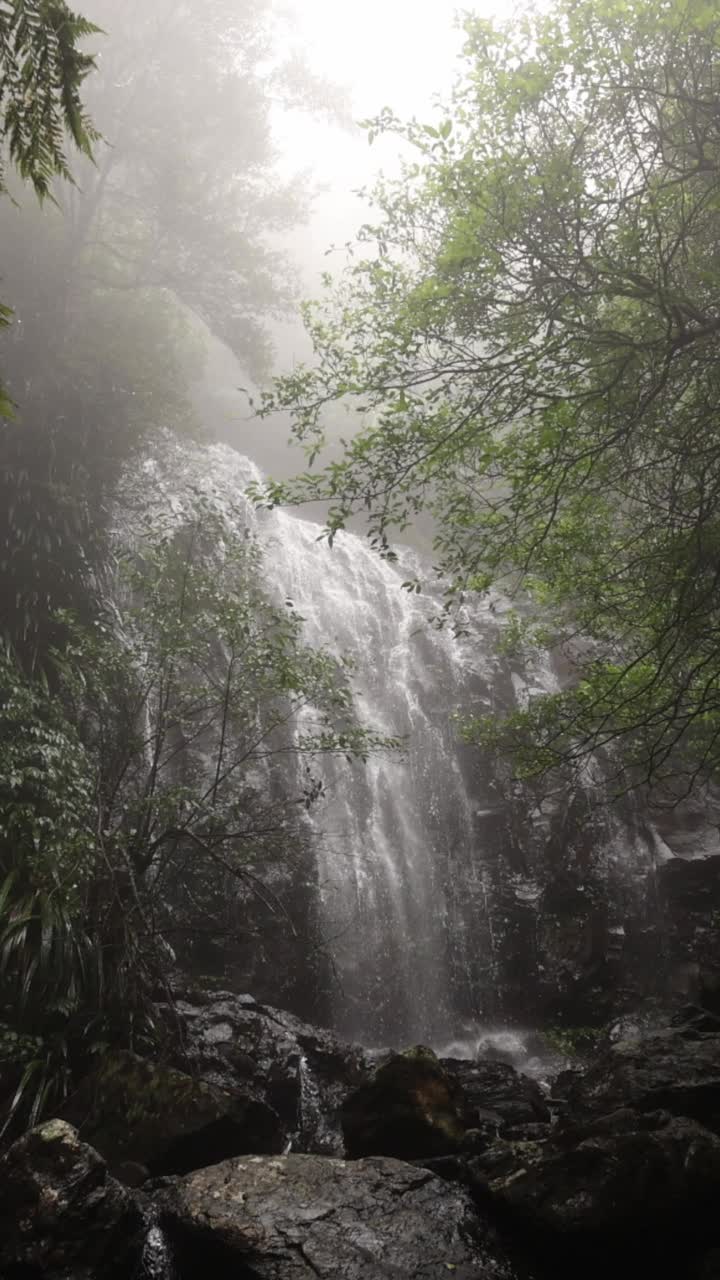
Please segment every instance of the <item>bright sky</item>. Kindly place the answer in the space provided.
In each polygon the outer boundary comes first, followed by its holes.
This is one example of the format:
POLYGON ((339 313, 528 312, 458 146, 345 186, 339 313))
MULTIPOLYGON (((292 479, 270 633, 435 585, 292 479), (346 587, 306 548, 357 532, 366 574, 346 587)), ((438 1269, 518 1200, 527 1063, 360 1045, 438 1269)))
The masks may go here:
MULTIPOLYGON (((278 0, 278 7, 292 16, 295 43, 314 71, 350 90, 354 117, 359 120, 376 114, 387 104, 400 115, 432 119, 434 96, 448 92, 455 75, 463 35, 455 24, 456 13, 469 10, 487 16, 507 16, 516 6, 515 0, 401 0, 278 0)), ((297 113, 278 118, 276 134, 288 173, 307 167, 325 190, 315 201, 310 223, 291 237, 296 257, 303 263, 307 294, 317 294, 320 272, 336 265, 324 252, 332 244, 345 244, 368 214, 365 207, 352 192, 370 184, 380 168, 391 173, 397 163, 397 142, 381 139, 370 149, 364 134, 351 135, 336 128, 312 122, 297 113)))
POLYGON ((400 113, 422 109, 434 91, 447 85, 451 76, 453 60, 460 43, 460 35, 454 27, 457 0, 347 0, 297 0, 296 19, 308 57, 319 70, 352 87, 359 115, 369 114, 390 102, 400 113))
POLYGON ((333 0, 288 0, 309 57, 325 73, 353 86, 360 114, 369 114, 389 101, 401 113, 422 109, 434 92, 447 86, 452 78, 452 65, 462 39, 454 23, 458 13, 469 11, 488 17, 507 17, 517 5, 511 0, 333 0))

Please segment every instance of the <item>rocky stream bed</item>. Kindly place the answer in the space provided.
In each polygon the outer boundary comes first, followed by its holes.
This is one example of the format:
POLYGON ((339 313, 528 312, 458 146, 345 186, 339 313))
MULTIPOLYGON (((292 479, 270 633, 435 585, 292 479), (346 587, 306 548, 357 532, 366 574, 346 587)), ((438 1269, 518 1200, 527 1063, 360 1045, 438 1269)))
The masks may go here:
POLYGON ((236 1280, 342 1280, 420 1277, 424 1280, 546 1280, 568 1277, 682 1277, 692 1280, 720 1278, 720 1019, 696 1006, 628 1021, 603 1042, 583 1070, 566 1070, 544 1087, 503 1060, 440 1058, 424 1047, 373 1055, 244 995, 185 991, 175 1001, 184 1032, 184 1049, 175 1062, 154 1063, 127 1053, 107 1057, 57 1115, 15 1142, 0 1159, 0 1277, 4 1280, 236 1280))

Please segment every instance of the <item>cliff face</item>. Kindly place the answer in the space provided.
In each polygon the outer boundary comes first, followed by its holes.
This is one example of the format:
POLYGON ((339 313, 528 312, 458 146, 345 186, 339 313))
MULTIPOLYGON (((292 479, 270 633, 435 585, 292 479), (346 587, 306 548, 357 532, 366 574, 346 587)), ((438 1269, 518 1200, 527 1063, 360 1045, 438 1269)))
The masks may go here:
MULTIPOLYGON (((325 790, 310 814, 309 853, 265 872, 285 914, 247 898, 248 945, 195 958, 201 972, 221 971, 232 983, 369 1044, 420 1040, 442 1043, 491 1023, 601 1025, 645 998, 710 998, 720 980, 720 951, 714 939, 714 914, 720 907, 720 804, 706 797, 665 812, 646 811, 627 800, 612 802, 604 792, 599 764, 584 785, 559 787, 543 799, 510 779, 504 762, 458 744, 452 713, 509 710, 561 685, 564 672, 549 653, 516 660, 502 655, 500 643, 510 605, 498 596, 468 607, 465 636, 432 625, 443 600, 402 589, 402 582, 428 574, 413 552, 402 553, 398 565, 382 560, 358 537, 346 533, 329 549, 317 526, 281 511, 259 513, 241 495, 258 473, 254 465, 228 448, 182 446, 162 469, 149 463, 133 497, 142 489, 181 518, 197 495, 261 542, 268 586, 280 600, 290 599, 304 618, 307 642, 334 650, 339 663, 349 659, 358 715, 381 732, 402 738, 402 752, 371 758, 366 767, 324 760, 313 763, 325 790)), ((298 760, 267 784, 302 792, 298 760)))
POLYGON ((498 822, 480 857, 481 875, 471 861, 459 874, 454 889, 463 929, 474 938, 464 978, 468 1001, 479 991, 486 993, 482 1016, 499 1022, 599 1026, 650 997, 671 1003, 689 998, 714 1009, 720 1002, 720 855, 704 853, 709 838, 707 826, 696 829, 696 843, 689 838, 697 815, 680 811, 665 823, 662 844, 652 815, 626 811, 609 825, 603 809, 589 807, 588 798, 577 794, 550 823, 545 840, 530 844, 512 840, 512 825, 498 822))

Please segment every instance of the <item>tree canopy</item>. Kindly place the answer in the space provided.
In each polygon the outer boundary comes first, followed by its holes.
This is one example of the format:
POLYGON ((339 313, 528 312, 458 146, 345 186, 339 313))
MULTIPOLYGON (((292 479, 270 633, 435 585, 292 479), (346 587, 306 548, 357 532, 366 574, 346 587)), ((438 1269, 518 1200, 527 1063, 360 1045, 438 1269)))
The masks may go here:
MULTIPOLYGON (((168 4, 166 0, 89 0, 83 9, 96 26, 75 18, 59 4, 12 5, 11 15, 65 13, 64 44, 102 26, 101 56, 82 93, 98 130, 93 159, 78 155, 74 183, 56 183, 51 192, 56 207, 39 210, 16 183, 0 210, 3 286, 14 309, 14 321, 3 342, 4 381, 15 405, 14 420, 0 421, 0 595, 5 603, 3 627, 27 663, 42 662, 58 639, 58 608, 87 610, 105 541, 105 527, 115 485, 124 466, 166 430, 200 431, 190 392, 203 372, 203 322, 233 349, 249 370, 267 369, 271 351, 266 322, 289 308, 294 292, 292 268, 278 245, 278 236, 302 216, 308 183, 278 176, 271 118, 275 102, 306 111, 342 111, 340 95, 278 49, 276 14, 268 0, 212 0, 201 5, 168 4)), ((90 127, 77 102, 77 88, 92 60, 76 52, 69 64, 70 83, 57 109, 67 100, 80 142, 91 137, 90 127)), ((31 73, 54 87, 58 78, 47 59, 31 73)))
POLYGON ((329 406, 345 405, 358 426, 340 460, 267 491, 270 502, 330 498, 330 534, 361 509, 380 552, 424 508, 435 516, 437 566, 449 583, 449 603, 461 592, 486 592, 492 583, 535 598, 534 622, 525 638, 562 646, 572 671, 568 686, 499 723, 471 719, 466 731, 512 752, 519 773, 530 777, 564 763, 582 767, 590 753, 607 748, 622 786, 643 784, 670 802, 720 770, 720 436, 718 432, 720 288, 716 249, 720 227, 720 15, 704 0, 564 0, 503 25, 467 18, 464 65, 451 101, 433 124, 400 121, 388 109, 368 125, 370 135, 393 133, 413 150, 399 180, 382 182, 373 193, 375 216, 361 231, 344 275, 306 315, 318 362, 279 381, 264 401, 265 409, 288 408, 314 463, 329 406))
POLYGON ((13 1100, 0 1097, 0 1135, 21 1111, 33 1121, 109 1042, 131 1048, 156 1045, 164 1032, 152 1020, 151 997, 179 962, 225 965, 250 941, 258 945, 250 899, 265 907, 264 931, 296 932, 295 904, 287 902, 289 871, 303 881, 312 876, 313 845, 306 814, 324 791, 317 762, 328 755, 354 761, 398 745, 359 721, 354 710, 350 665, 303 643, 303 620, 288 603, 275 604, 264 588, 262 551, 238 519, 156 470, 146 484, 134 485, 133 542, 118 538, 115 602, 89 625, 67 617, 53 696, 0 646, 0 1003, 9 1026, 37 1038, 28 1045, 27 1065, 13 1100), (149 500, 156 487, 182 501, 182 513, 149 500))

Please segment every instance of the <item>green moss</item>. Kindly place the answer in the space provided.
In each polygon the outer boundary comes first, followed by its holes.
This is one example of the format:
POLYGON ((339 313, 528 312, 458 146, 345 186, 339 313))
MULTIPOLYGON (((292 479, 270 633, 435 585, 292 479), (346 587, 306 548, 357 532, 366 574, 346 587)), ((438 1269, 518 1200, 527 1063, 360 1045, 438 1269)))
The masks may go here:
POLYGON ((66 1122, 57 1118, 55 1118, 44 1123, 37 1131, 40 1138, 47 1143, 55 1142, 59 1140, 70 1140, 76 1143, 77 1137, 75 1130, 66 1122))
POLYGON ((124 1052, 109 1056, 73 1099, 69 1110, 71 1119, 77 1120, 84 1138, 105 1154, 144 1162, 156 1151, 180 1136, 212 1123, 228 1113, 228 1098, 204 1082, 198 1082, 174 1068, 154 1063, 124 1052))
POLYGON ((439 1060, 433 1050, 423 1045, 414 1045, 403 1050, 400 1056, 412 1062, 430 1063, 442 1069, 439 1060))
POLYGON ((543 1032, 543 1037, 550 1047, 566 1057, 573 1058, 580 1058, 591 1055, 595 1050, 605 1034, 605 1028, 581 1026, 574 1027, 552 1027, 543 1032))

